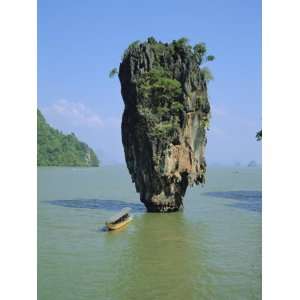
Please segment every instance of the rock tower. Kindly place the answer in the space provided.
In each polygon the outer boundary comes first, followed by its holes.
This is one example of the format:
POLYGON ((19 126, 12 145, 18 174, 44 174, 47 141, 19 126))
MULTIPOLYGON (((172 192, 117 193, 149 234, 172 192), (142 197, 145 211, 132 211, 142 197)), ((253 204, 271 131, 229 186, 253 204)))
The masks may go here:
MULTIPOLYGON (((206 49, 204 44, 190 46, 185 38, 169 43, 158 42, 153 38, 149 38, 145 43, 133 42, 124 53, 119 69, 119 79, 121 83, 121 91, 125 106, 122 121, 122 138, 127 166, 137 190, 140 194, 140 199, 150 212, 166 212, 177 211, 182 205, 187 186, 205 182, 206 163, 204 154, 207 141, 206 134, 210 116, 210 106, 207 93, 208 70, 199 66, 204 60, 206 49)), ((205 60, 210 60, 208 55, 205 60)))

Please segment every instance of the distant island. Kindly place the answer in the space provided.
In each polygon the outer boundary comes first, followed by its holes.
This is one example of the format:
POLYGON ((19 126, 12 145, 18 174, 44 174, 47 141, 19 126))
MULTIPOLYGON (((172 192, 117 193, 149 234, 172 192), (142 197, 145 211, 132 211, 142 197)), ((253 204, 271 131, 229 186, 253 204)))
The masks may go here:
POLYGON ((248 167, 257 167, 257 165, 256 161, 252 160, 248 163, 248 167))
POLYGON ((78 140, 74 133, 66 135, 58 130, 51 127, 46 121, 40 110, 37 110, 37 166, 62 166, 95 167, 99 166, 99 161, 93 150, 86 144, 78 140))

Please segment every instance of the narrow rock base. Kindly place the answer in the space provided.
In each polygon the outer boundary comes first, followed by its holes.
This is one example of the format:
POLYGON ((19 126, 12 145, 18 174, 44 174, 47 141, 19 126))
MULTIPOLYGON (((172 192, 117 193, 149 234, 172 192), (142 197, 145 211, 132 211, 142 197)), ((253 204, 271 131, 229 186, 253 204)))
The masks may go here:
POLYGON ((183 206, 181 205, 172 204, 168 203, 162 203, 144 202, 144 204, 148 212, 158 212, 165 213, 176 212, 183 209, 183 206))

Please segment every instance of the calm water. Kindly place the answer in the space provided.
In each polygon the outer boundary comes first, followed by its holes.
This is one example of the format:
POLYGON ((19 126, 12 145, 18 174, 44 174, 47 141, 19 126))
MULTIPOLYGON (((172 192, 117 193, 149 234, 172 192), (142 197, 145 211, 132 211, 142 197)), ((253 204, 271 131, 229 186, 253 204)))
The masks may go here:
POLYGON ((226 299, 230 300, 261 299, 261 168, 209 168, 207 182, 204 188, 197 186, 189 189, 184 200, 185 207, 183 212, 168 214, 151 214, 144 211, 125 167, 104 167, 91 169, 73 168, 38 168, 38 300, 133 300, 138 299, 153 300, 226 299), (117 232, 102 231, 105 219, 125 206, 131 206, 134 214, 134 221, 126 228, 117 232))

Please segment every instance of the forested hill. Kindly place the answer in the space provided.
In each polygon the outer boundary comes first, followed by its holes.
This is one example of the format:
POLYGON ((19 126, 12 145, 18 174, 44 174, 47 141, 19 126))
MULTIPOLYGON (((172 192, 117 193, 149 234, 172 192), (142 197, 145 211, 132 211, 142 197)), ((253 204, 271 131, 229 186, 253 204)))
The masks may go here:
POLYGON ((37 112, 37 162, 38 166, 71 166, 90 167, 99 166, 99 162, 97 157, 93 150, 86 144, 78 140, 74 133, 66 135, 57 130, 53 128, 48 124, 43 116, 39 110, 37 112))

